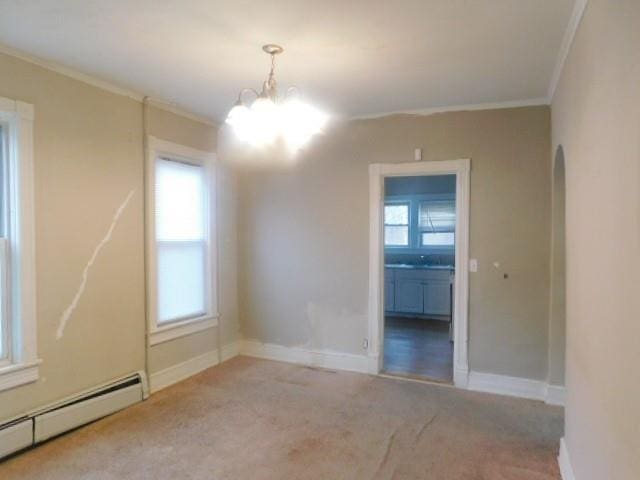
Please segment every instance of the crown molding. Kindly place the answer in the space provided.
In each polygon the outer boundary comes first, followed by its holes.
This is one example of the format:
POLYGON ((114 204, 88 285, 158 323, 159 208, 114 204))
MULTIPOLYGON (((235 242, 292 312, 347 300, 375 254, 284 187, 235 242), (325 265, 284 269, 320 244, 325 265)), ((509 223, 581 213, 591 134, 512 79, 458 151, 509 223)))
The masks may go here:
POLYGON ((185 118, 214 127, 218 127, 219 123, 210 118, 196 114, 184 109, 178 105, 158 98, 150 97, 147 103, 152 106, 172 113, 185 118))
POLYGON ((587 6, 588 0, 576 0, 574 6, 573 10, 565 31, 551 79, 548 90, 547 97, 551 103, 561 76, 567 58, 576 33, 583 17, 584 12, 587 6))
MULTIPOLYGON (((0 43, 0 53, 10 56, 41 67, 108 92, 133 99, 138 102, 142 103, 146 95, 141 93, 115 84, 84 73, 64 65, 35 56, 0 43)), ((153 97, 148 97, 148 104, 158 108, 192 120, 212 126, 219 126, 213 119, 193 113, 181 107, 174 103, 164 99, 153 97)))
POLYGON ((374 119, 394 115, 421 115, 425 116, 440 113, 466 111, 471 111, 501 109, 534 106, 543 106, 551 104, 545 96, 541 98, 537 98, 509 101, 472 104, 457 105, 427 108, 394 111, 360 115, 350 117, 350 120, 357 120, 374 119))

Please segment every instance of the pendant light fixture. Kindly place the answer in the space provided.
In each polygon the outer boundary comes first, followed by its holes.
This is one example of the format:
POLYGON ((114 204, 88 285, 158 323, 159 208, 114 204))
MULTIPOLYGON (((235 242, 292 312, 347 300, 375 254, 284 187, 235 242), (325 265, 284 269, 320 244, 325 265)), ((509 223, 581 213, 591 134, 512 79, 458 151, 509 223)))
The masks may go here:
POLYGON ((328 119, 327 115, 300 99, 297 94, 299 90, 295 87, 289 87, 282 99, 278 96, 276 80, 274 75, 276 55, 282 54, 283 49, 280 45, 269 44, 262 47, 263 51, 271 56, 271 67, 268 78, 263 84, 261 93, 249 88, 241 89, 236 102, 228 114, 226 123, 231 125, 238 138, 242 141, 256 147, 267 146, 281 139, 292 153, 298 150, 314 135, 321 132, 328 119), (245 93, 252 93, 256 98, 249 107, 242 98, 245 93))

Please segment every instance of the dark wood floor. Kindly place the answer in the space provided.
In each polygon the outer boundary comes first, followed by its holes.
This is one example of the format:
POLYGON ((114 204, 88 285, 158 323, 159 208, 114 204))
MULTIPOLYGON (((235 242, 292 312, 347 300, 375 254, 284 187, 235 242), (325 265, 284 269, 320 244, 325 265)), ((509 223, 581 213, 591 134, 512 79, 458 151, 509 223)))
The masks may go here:
POLYGON ((384 360, 383 371, 388 374, 424 378, 437 381, 451 383, 453 378, 453 344, 449 339, 449 323, 436 320, 387 316, 385 320, 384 345, 384 360))

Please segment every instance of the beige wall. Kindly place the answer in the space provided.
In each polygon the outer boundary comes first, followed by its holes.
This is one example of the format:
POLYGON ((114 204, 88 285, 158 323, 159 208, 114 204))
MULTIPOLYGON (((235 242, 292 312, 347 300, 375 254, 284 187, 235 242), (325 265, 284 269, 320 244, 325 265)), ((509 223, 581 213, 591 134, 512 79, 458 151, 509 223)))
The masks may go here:
MULTIPOLYGON (((145 320, 143 180, 143 136, 142 105, 133 99, 113 94, 10 56, 0 54, 0 96, 34 104, 35 193, 38 354, 42 361, 40 381, 0 393, 0 421, 60 399, 114 378, 145 368, 145 320), (61 315, 70 303, 80 283, 82 273, 97 244, 103 239, 117 210, 132 189, 134 194, 116 225, 111 239, 100 252, 89 272, 86 288, 60 340, 54 338, 61 315)), ((224 342, 237 339, 237 312, 235 258, 235 175, 223 165, 219 177, 221 256, 220 260, 222 328, 224 342)), ((201 149, 212 149, 215 145, 216 128, 152 107, 150 114, 150 130, 153 135, 201 149)), ((150 354, 151 367, 161 369, 217 347, 214 330, 158 346, 150 354)))
POLYGON ((566 164, 567 273, 567 369, 566 442, 577 480, 634 480, 640 478, 640 385, 638 371, 640 359, 640 134, 640 3, 636 0, 606 1, 590 0, 567 60, 552 106, 553 146, 563 145, 566 164))
MULTIPOLYGON (((236 240, 235 210, 236 182, 234 170, 228 165, 218 161, 216 173, 217 197, 218 206, 217 213, 217 221, 219 240, 219 307, 220 317, 219 322, 223 345, 239 340, 239 328, 237 319, 236 240)), ((149 135, 200 150, 209 151, 216 151, 217 127, 205 124, 168 111, 151 106, 148 111, 148 125, 149 135)), ((153 373, 207 352, 218 347, 217 328, 207 330, 150 347, 149 356, 149 373, 153 373)))
POLYGON ((246 337, 289 346, 300 346, 363 354, 362 341, 367 334, 369 198, 368 193, 368 167, 369 163, 412 161, 414 148, 423 147, 426 161, 472 158, 470 255, 479 260, 479 271, 470 275, 470 365, 472 370, 547 380, 547 338, 549 305, 550 205, 550 114, 548 106, 484 111, 447 113, 428 116, 402 115, 336 125, 299 157, 293 166, 283 162, 270 166, 268 157, 245 169, 240 178, 240 263, 241 326, 246 337), (492 267, 497 260, 501 269, 492 267))
POLYGON ((38 355, 42 360, 40 381, 0 393, 0 419, 4 419, 122 375, 144 368, 143 183, 141 104, 131 99, 111 94, 17 59, 0 54, 0 96, 32 103, 35 109, 34 134, 37 314, 38 355), (135 193, 121 216, 110 241, 101 251, 89 272, 86 288, 60 340, 55 338, 61 315, 70 303, 81 281, 81 275, 96 246, 106 234, 115 212, 132 189, 135 193))
POLYGON ((549 366, 548 383, 552 385, 564 385, 565 371, 566 317, 566 241, 565 228, 566 224, 565 205, 565 171, 564 156, 561 148, 558 148, 553 160, 552 188, 551 253, 550 307, 549 328, 549 366))

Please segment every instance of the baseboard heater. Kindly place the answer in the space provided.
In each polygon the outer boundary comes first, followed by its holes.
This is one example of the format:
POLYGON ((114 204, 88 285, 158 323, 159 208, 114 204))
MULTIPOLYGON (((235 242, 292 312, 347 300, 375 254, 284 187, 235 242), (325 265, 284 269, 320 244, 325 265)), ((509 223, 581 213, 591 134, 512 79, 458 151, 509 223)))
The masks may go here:
POLYGON ((19 451, 123 409, 146 398, 148 394, 146 375, 142 372, 137 373, 67 399, 13 420, 0 426, 0 459, 19 451))

